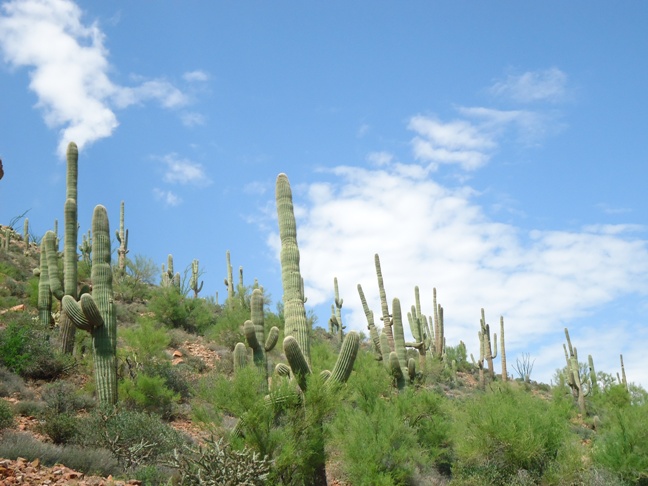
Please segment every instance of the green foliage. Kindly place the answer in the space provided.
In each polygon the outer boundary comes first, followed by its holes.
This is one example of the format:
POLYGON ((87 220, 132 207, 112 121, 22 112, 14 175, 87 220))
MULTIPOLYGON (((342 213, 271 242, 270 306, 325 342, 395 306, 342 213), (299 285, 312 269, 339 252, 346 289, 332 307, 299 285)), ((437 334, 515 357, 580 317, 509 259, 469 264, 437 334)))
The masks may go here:
POLYGON ((222 438, 217 441, 212 438, 205 440, 205 446, 191 447, 187 446, 184 450, 175 454, 172 465, 179 473, 180 484, 188 486, 212 485, 223 484, 258 486, 265 485, 272 463, 246 447, 241 450, 234 450, 230 444, 224 443, 222 438))
POLYGON ((456 411, 453 423, 454 446, 457 459, 452 472, 463 478, 478 478, 486 484, 507 484, 521 471, 526 471, 534 480, 540 479, 562 448, 568 433, 568 424, 561 410, 557 411, 551 404, 512 385, 503 384, 486 393, 469 398, 456 411))
POLYGON ((137 326, 126 328, 121 331, 120 335, 129 351, 136 355, 139 361, 146 363, 156 359, 160 359, 165 357, 164 352, 171 342, 171 337, 167 334, 166 330, 148 319, 140 319, 137 326))
POLYGON ((389 485, 408 484, 418 466, 424 464, 425 458, 424 450, 418 442, 417 431, 405 421, 400 410, 389 401, 378 399, 370 410, 347 407, 338 414, 331 427, 334 447, 339 450, 342 467, 350 482, 355 485, 389 485))
POLYGON ((0 430, 12 427, 14 423, 14 414, 13 410, 11 406, 6 400, 0 399, 0 430))
POLYGON ((33 397, 33 393, 26 387, 24 381, 21 377, 2 366, 0 366, 0 397, 8 397, 13 395, 23 399, 33 397))
POLYGON ((166 419, 172 418, 175 411, 175 405, 180 401, 180 395, 167 387, 164 378, 159 376, 150 376, 140 372, 134 380, 125 380, 120 383, 119 388, 119 392, 125 406, 132 409, 157 414, 166 419))
POLYGON ((43 433, 51 439, 54 444, 67 444, 78 434, 78 423, 76 417, 70 413, 53 413, 50 411, 44 415, 44 419, 40 423, 38 427, 39 432, 43 433))
POLYGON ((205 333, 205 337, 209 339, 217 342, 231 350, 233 350, 237 343, 245 341, 245 336, 243 330, 243 323, 250 318, 250 308, 246 305, 242 305, 238 299, 234 299, 231 305, 224 307, 221 313, 216 317, 215 324, 205 333))
POLYGON ((594 462, 619 474, 630 484, 648 484, 648 423, 646 419, 648 412, 648 404, 632 405, 628 401, 617 406, 612 400, 606 414, 602 417, 599 431, 593 446, 592 455, 594 462))
POLYGON ((52 380, 62 375, 73 363, 73 359, 55 350, 50 341, 49 331, 37 322, 33 321, 28 314, 20 313, 6 319, 6 328, 0 330, 0 364, 4 366, 11 371, 25 378, 52 380))
POLYGON ((151 300, 149 302, 149 310, 154 313, 155 319, 159 322, 167 326, 174 328, 181 328, 189 332, 195 333, 204 334, 206 330, 217 322, 216 315, 216 306, 202 299, 191 299, 184 296, 176 286, 170 286, 168 287, 159 287, 152 292, 151 300))

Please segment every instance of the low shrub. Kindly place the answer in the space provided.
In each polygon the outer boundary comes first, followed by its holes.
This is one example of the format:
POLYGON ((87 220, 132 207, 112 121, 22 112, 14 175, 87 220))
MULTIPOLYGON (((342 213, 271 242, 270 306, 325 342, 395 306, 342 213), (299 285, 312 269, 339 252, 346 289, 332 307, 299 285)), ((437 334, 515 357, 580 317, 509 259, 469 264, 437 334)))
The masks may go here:
POLYGON ((0 399, 0 430, 12 427, 14 423, 14 412, 12 407, 7 401, 0 399))

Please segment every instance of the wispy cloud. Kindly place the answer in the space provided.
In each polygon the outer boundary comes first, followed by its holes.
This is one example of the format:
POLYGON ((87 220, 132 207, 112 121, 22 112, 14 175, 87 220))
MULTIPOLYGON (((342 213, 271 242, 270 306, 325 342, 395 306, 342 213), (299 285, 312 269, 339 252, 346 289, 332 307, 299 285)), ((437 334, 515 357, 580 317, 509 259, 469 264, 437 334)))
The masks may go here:
POLYGON ((181 115, 181 120, 183 124, 188 127, 198 126, 200 125, 204 125, 205 121, 206 121, 205 116, 199 113, 195 112, 186 112, 181 115))
POLYGON ((171 191, 161 189, 157 188, 153 188, 153 193, 156 200, 162 201, 165 206, 177 206, 182 203, 182 199, 171 191))
POLYGON ((499 97, 509 98, 514 101, 525 103, 543 101, 555 102, 563 100, 566 94, 567 80, 567 76, 564 72, 557 68, 553 67, 545 70, 532 71, 528 71, 521 74, 509 75, 504 79, 493 84, 490 88, 490 92, 499 97))
POLYGON ((209 80, 209 75, 205 72, 201 70, 196 70, 188 72, 183 74, 183 80, 190 82, 205 82, 209 80))
POLYGON ((185 158, 180 157, 178 154, 172 153, 158 158, 162 163, 165 169, 164 171, 163 180, 168 183, 187 185, 188 184, 199 186, 209 185, 211 181, 207 175, 202 165, 185 158))
POLYGON ((134 87, 124 87, 113 82, 109 76, 108 51, 104 45, 105 37, 97 23, 84 23, 81 9, 71 0, 13 0, 3 4, 0 19, 0 49, 6 62, 16 68, 26 67, 30 69, 30 89, 36 93, 38 100, 37 106, 43 110, 47 125, 60 130, 59 155, 64 156, 67 143, 72 140, 82 147, 102 138, 109 137, 119 124, 114 110, 153 100, 159 102, 164 108, 176 108, 188 102, 186 96, 169 82, 162 79, 147 80, 134 87))

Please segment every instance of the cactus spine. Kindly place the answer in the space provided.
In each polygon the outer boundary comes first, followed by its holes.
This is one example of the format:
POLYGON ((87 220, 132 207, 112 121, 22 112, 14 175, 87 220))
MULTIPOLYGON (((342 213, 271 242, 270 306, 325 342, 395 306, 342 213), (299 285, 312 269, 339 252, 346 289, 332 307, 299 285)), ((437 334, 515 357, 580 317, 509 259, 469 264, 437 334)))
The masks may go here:
POLYGON ((310 363, 310 338, 311 328, 306 316, 304 305, 303 287, 299 264, 300 257, 297 242, 296 224, 292 199, 292 193, 288 177, 282 173, 276 179, 276 199, 281 245, 280 258, 281 262, 285 326, 285 337, 293 336, 301 349, 307 363, 310 363))
POLYGON ((91 276, 93 285, 92 294, 83 294, 78 302, 70 295, 63 296, 62 307, 76 327, 90 332, 92 338, 96 385, 100 403, 114 405, 117 401, 116 316, 112 286, 111 249, 108 215, 105 207, 99 205, 94 208, 92 223, 93 257, 91 276))

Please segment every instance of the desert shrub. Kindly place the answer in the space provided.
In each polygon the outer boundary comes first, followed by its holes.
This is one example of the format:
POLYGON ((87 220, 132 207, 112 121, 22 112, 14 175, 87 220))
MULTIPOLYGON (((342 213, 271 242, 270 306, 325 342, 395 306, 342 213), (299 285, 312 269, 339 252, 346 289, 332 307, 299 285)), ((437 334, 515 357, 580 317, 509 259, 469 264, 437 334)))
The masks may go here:
POLYGON ((68 467, 89 475, 99 475, 104 476, 117 475, 123 472, 110 452, 104 449, 99 449, 75 446, 61 446, 39 441, 29 434, 10 431, 4 433, 0 442, 0 457, 13 460, 22 457, 30 461, 37 459, 46 466, 53 466, 57 464, 64 464, 68 467))
POLYGON ((245 337, 243 331, 243 325, 246 320, 250 319, 250 311, 249 307, 242 305, 238 300, 234 300, 232 306, 224 306, 221 312, 216 318, 214 325, 206 331, 205 337, 213 341, 217 342, 231 350, 233 350, 235 346, 238 342, 245 342, 245 337))
POLYGON ((48 411, 54 414, 62 414, 67 413, 72 414, 84 409, 87 410, 93 408, 95 404, 94 400, 91 396, 81 393, 73 383, 62 381, 58 381, 47 384, 42 391, 42 400, 46 403, 48 411))
POLYGON ((26 387, 23 379, 3 366, 0 366, 0 397, 8 397, 13 395, 17 395, 21 398, 29 398, 33 397, 33 392, 26 387))
POLYGON ((147 363, 156 359, 160 359, 165 357, 165 351, 171 340, 164 328, 147 319, 140 319, 136 326, 121 330, 120 335, 124 340, 126 347, 130 349, 131 354, 137 355, 137 360, 143 363, 147 363))
POLYGON ((51 342, 48 330, 38 323, 33 321, 28 314, 12 316, 6 328, 0 331, 0 363, 8 369, 26 378, 51 380, 59 377, 74 364, 74 359, 70 355, 65 355, 54 349, 51 342))
POLYGON ((648 412, 648 404, 632 405, 628 404, 620 406, 613 406, 602 416, 598 434, 593 444, 592 457, 595 463, 617 473, 630 484, 644 485, 648 483, 648 423, 646 419, 648 412))
POLYGON ((0 398, 0 430, 12 427, 14 423, 14 412, 12 406, 6 401, 0 398))
POLYGON ((45 413, 47 408, 47 404, 42 401, 28 400, 22 400, 14 404, 14 408, 15 414, 20 416, 27 417, 35 417, 40 416, 45 413))
POLYGON ((107 449, 112 453, 120 465, 126 469, 131 471, 148 464, 157 464, 171 457, 173 450, 181 447, 186 442, 181 434, 161 420, 157 415, 153 415, 143 412, 114 408, 101 408, 94 411, 88 416, 80 419, 79 430, 74 440, 76 444, 88 447, 107 449))
POLYGON ((125 406, 132 409, 157 414, 165 419, 169 419, 173 417, 175 404, 180 400, 180 395, 167 387, 164 378, 159 376, 150 376, 144 373, 139 373, 134 380, 125 380, 119 383, 119 394, 125 406))
POLYGON ((173 467, 178 470, 180 483, 188 486, 214 484, 243 484, 251 486, 267 484, 267 479, 272 465, 270 461, 249 449, 235 450, 229 444, 224 442, 222 438, 218 440, 212 438, 205 440, 205 446, 191 447, 187 446, 182 450, 176 452, 171 462, 173 467))
POLYGON ((38 425, 38 431, 48 436, 54 444, 67 444, 74 438, 78 431, 78 422, 75 416, 69 412, 59 413, 54 413, 50 411, 46 411, 44 415, 44 420, 38 425))
POLYGON ((174 366, 167 361, 153 361, 144 368, 144 372, 149 376, 162 378, 165 386, 176 394, 182 399, 189 399, 192 393, 191 388, 189 383, 187 373, 182 371, 186 368, 181 365, 179 366, 174 366))
POLYGON ((189 332, 203 334, 208 328, 216 323, 216 306, 207 302, 203 299, 193 298, 189 298, 184 295, 174 286, 168 287, 159 287, 153 291, 149 304, 150 311, 153 312, 157 321, 173 328, 181 328, 189 332))
POLYGON ((425 458, 419 445, 416 430, 407 424, 397 408, 387 401, 379 400, 370 411, 357 408, 346 407, 338 414, 331 427, 334 447, 339 451, 339 458, 349 481, 355 485, 391 485, 406 484, 413 475, 417 467, 424 462, 425 458))
POLYGON ((457 477, 477 479, 485 484, 507 484, 518 476, 518 471, 526 471, 533 480, 538 480, 552 464, 560 450, 568 434, 568 423, 565 419, 563 410, 557 411, 552 404, 529 394, 513 385, 502 384, 485 393, 469 398, 457 408, 453 424, 453 433, 456 462, 452 471, 457 477))

